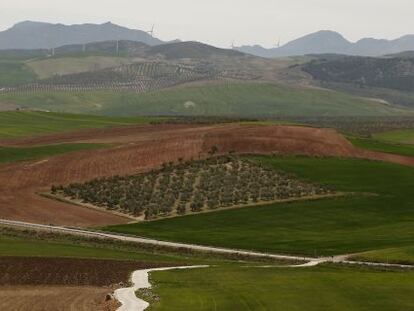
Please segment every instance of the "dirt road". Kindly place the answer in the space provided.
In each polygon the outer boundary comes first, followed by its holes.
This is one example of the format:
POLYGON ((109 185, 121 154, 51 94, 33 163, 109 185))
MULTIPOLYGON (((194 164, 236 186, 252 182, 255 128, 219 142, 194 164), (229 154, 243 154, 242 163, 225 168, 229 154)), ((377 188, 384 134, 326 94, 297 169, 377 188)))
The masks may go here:
POLYGON ((341 255, 330 257, 318 257, 318 258, 302 256, 294 256, 281 254, 265 253, 251 251, 239 250, 217 247, 206 246, 163 241, 141 237, 137 237, 110 233, 99 232, 95 231, 46 225, 4 220, 0 220, 0 225, 22 228, 40 230, 92 237, 131 242, 139 244, 152 245, 175 249, 183 249, 195 251, 219 254, 238 255, 246 257, 259 258, 265 258, 298 262, 298 266, 302 266, 306 263, 306 266, 313 266, 328 262, 361 265, 366 265, 382 267, 407 268, 414 268, 414 265, 407 265, 367 262, 349 261, 348 258, 352 255, 341 255))

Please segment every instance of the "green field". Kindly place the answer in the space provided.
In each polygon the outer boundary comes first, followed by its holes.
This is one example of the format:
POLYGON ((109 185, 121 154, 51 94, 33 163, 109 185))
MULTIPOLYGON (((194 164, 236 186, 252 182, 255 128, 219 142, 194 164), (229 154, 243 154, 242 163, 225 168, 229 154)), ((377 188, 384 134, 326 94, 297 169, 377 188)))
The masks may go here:
POLYGON ((12 86, 20 84, 24 84, 31 83, 35 81, 37 77, 35 73, 23 62, 15 61, 8 61, 0 60, 0 88, 7 86, 12 86))
POLYGON ((407 130, 402 130, 392 131, 381 133, 376 134, 375 133, 374 138, 381 140, 392 142, 407 144, 414 144, 414 129, 409 129, 407 130))
POLYGON ((414 202, 411 197, 414 187, 414 168, 387 163, 362 160, 350 160, 330 158, 323 159, 300 157, 258 157, 257 160, 272 167, 296 174, 299 177, 310 181, 332 186, 334 189, 346 192, 356 192, 356 194, 340 198, 315 201, 277 204, 174 218, 144 223, 109 227, 110 231, 147 236, 166 240, 243 249, 249 249, 267 252, 317 255, 328 255, 352 253, 392 247, 400 247, 414 244, 414 202))
POLYGON ((414 145, 394 143, 376 140, 372 139, 352 138, 348 138, 352 143, 355 146, 359 148, 366 149, 374 151, 389 153, 394 154, 398 154, 406 156, 414 156, 414 145))
POLYGON ((338 92, 313 89, 296 88, 260 83, 228 84, 193 87, 183 87, 155 92, 139 94, 132 92, 91 91, 78 93, 70 92, 47 92, 12 94, 0 94, 0 101, 16 104, 24 107, 42 109, 58 112, 81 113, 124 116, 137 115, 200 115, 249 116, 278 116, 282 115, 291 116, 370 116, 397 115, 413 113, 413 111, 394 108, 380 103, 355 97, 338 92))
POLYGON ((77 130, 115 126, 121 126, 148 123, 151 119, 142 117, 120 118, 115 118, 95 116, 81 115, 66 114, 46 112, 22 111, 17 112, 0 112, 0 138, 13 138, 36 135, 77 130))
POLYGON ((403 264, 407 264, 414 265, 414 246, 410 246, 397 248, 389 248, 372 251, 367 252, 359 254, 354 258, 357 260, 377 262, 383 262, 403 264))
POLYGON ((160 297, 160 302, 154 304, 149 310, 158 311, 158 310, 179 311, 183 310, 204 311, 210 310, 231 311, 255 310, 259 311, 272 310, 295 311, 323 311, 327 310, 342 311, 389 311, 414 310, 414 272, 391 272, 331 266, 304 269, 284 268, 272 268, 268 269, 254 268, 224 268, 220 267, 203 269, 175 271, 155 272, 151 274, 152 281, 155 285, 153 292, 160 297))
POLYGON ((0 147, 0 164, 20 161, 24 161, 44 158, 65 153, 66 153, 84 150, 91 150, 105 147, 107 145, 101 144, 84 144, 80 143, 78 144, 67 144, 51 145, 31 147, 20 148, 8 147, 0 147))
POLYGON ((58 75, 63 75, 72 74, 91 71, 95 71, 107 68, 116 67, 126 64, 131 64, 130 60, 126 58, 116 57, 94 56, 88 56, 86 57, 65 57, 45 59, 31 61, 27 63, 27 66, 31 68, 34 73, 41 79, 49 78, 58 75))
POLYGON ((0 256, 39 257, 61 257, 84 258, 114 259, 125 260, 153 260, 172 261, 178 259, 172 257, 152 254, 148 252, 142 252, 124 251, 107 248, 98 248, 95 246, 80 246, 75 244, 65 243, 60 243, 47 241, 15 238, 0 236, 0 256))

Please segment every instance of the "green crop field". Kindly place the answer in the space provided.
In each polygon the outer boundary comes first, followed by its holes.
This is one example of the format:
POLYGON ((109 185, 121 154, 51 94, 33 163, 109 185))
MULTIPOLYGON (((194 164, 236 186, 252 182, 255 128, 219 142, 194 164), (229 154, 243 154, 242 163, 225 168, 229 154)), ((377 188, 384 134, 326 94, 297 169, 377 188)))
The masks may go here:
POLYGON ((124 116, 137 115, 196 115, 255 116, 278 116, 282 115, 291 116, 318 116, 322 114, 326 116, 369 116, 374 115, 378 116, 397 115, 414 113, 410 110, 396 108, 376 102, 355 97, 338 92, 312 89, 296 88, 260 83, 227 84, 192 87, 182 87, 166 90, 141 94, 130 92, 96 91, 74 92, 48 92, 9 94, 0 94, 0 101, 16 104, 24 107, 42 109, 58 112, 81 113, 124 116))
POLYGON ((114 118, 95 116, 66 114, 46 112, 22 111, 17 112, 0 112, 0 138, 15 138, 19 137, 52 133, 85 129, 106 127, 111 126, 121 126, 148 123, 150 119, 141 117, 123 118, 114 118))
POLYGON ((383 262, 403 264, 407 264, 414 265, 414 246, 410 246, 391 248, 382 249, 378 250, 365 252, 357 255, 354 259, 358 260, 376 262, 383 262))
POLYGON ((323 266, 312 268, 272 268, 268 269, 260 268, 246 268, 220 267, 190 270, 155 272, 151 274, 152 281, 155 285, 153 292, 160 297, 160 301, 153 304, 149 310, 158 311, 164 310, 173 311, 185 310, 202 311, 212 310, 229 311, 235 310, 242 311, 258 310, 311 311, 323 311, 327 310, 342 311, 397 311, 414 309, 414 272, 386 272, 352 267, 323 266))
POLYGON ((6 61, 2 60, 0 63, 0 87, 11 86, 22 84, 30 83, 35 81, 37 77, 35 73, 23 62, 15 61, 6 61))
POLYGON ((351 137, 353 138, 348 138, 354 146, 364 149, 375 151, 402 155, 407 156, 414 156, 414 145, 394 143, 369 139, 355 138, 351 137))
POLYGON ((122 250, 99 248, 92 246, 81 246, 74 244, 53 242, 23 238, 13 238, 0 236, 0 256, 42 257, 61 257, 84 258, 114 259, 133 260, 152 260, 157 258, 164 260, 172 260, 172 258, 154 255, 143 252, 122 251, 122 250))
POLYGON ((410 129, 406 130, 402 130, 392 131, 375 134, 374 137, 375 138, 379 140, 387 141, 392 142, 410 144, 414 144, 414 129, 410 129))
POLYGON ((414 168, 387 163, 363 160, 350 160, 330 158, 282 157, 256 157, 257 161, 281 170, 293 173, 306 180, 332 186, 336 190, 355 193, 346 197, 314 201, 276 204, 181 217, 150 222, 110 227, 106 230, 157 238, 167 240, 244 249, 249 249, 267 252, 317 255, 328 255, 352 253, 392 247, 400 247, 414 244, 414 202, 411 197, 414 187, 414 168))
POLYGON ((84 144, 80 143, 78 144, 67 144, 51 145, 31 147, 18 148, 10 147, 0 147, 0 164, 5 163, 20 161, 24 161, 38 159, 60 154, 78 151, 85 150, 89 150, 101 148, 107 146, 103 144, 84 144))
POLYGON ((86 57, 65 57, 36 60, 26 63, 37 75, 41 79, 52 77, 55 75, 64 75, 97 70, 108 68, 121 66, 122 65, 131 63, 130 59, 118 57, 92 56, 88 56, 86 57))

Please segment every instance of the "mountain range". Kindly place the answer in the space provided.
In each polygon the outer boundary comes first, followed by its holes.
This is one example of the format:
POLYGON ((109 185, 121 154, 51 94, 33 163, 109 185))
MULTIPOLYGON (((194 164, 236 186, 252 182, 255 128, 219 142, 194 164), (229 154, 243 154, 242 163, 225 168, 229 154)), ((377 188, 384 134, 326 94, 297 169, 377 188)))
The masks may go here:
MULTIPOLYGON (((141 30, 131 29, 114 24, 110 22, 102 24, 85 24, 73 25, 53 24, 40 22, 27 21, 16 24, 7 30, 0 32, 0 50, 27 49, 49 49, 63 46, 85 44, 95 42, 113 41, 118 40, 141 42, 149 46, 155 46, 168 43, 154 37, 147 32, 141 30)), ((313 54, 337 54, 363 56, 380 56, 414 50, 414 35, 407 35, 394 40, 364 38, 354 43, 346 39, 340 34, 333 31, 323 30, 299 38, 277 48, 267 49, 258 45, 236 47, 235 50, 244 53, 267 58, 295 56, 313 54)))
POLYGON ((292 41, 278 48, 267 49, 258 45, 237 47, 238 51, 262 57, 272 58, 304 55, 313 54, 337 54, 363 56, 379 56, 398 53, 406 51, 414 50, 414 35, 407 35, 397 39, 393 40, 366 38, 360 40, 354 43, 347 40, 340 34, 333 31, 324 30, 313 33, 292 41))
POLYGON ((164 42, 151 36, 150 34, 144 31, 130 29, 116 25, 110 22, 102 24, 91 24, 69 25, 44 23, 40 22, 25 21, 17 24, 7 30, 0 32, 0 49, 47 49, 54 48, 66 45, 79 44, 84 44, 94 42, 117 40, 125 40, 142 42, 152 46, 165 43, 164 42))

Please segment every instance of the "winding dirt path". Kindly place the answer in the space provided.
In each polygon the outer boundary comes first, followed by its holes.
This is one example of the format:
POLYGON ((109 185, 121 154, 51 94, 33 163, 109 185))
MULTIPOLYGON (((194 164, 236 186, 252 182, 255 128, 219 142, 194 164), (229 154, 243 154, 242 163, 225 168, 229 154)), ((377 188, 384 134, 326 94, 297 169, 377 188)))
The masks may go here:
POLYGON ((137 290, 142 289, 151 288, 151 284, 149 281, 149 274, 156 271, 179 270, 187 269, 206 268, 210 266, 204 265, 200 265, 198 266, 187 266, 175 267, 159 268, 142 270, 138 270, 133 273, 131 279, 133 286, 126 288, 122 288, 115 291, 115 298, 123 305, 116 311, 142 311, 149 307, 149 303, 137 297, 135 293, 137 290))

